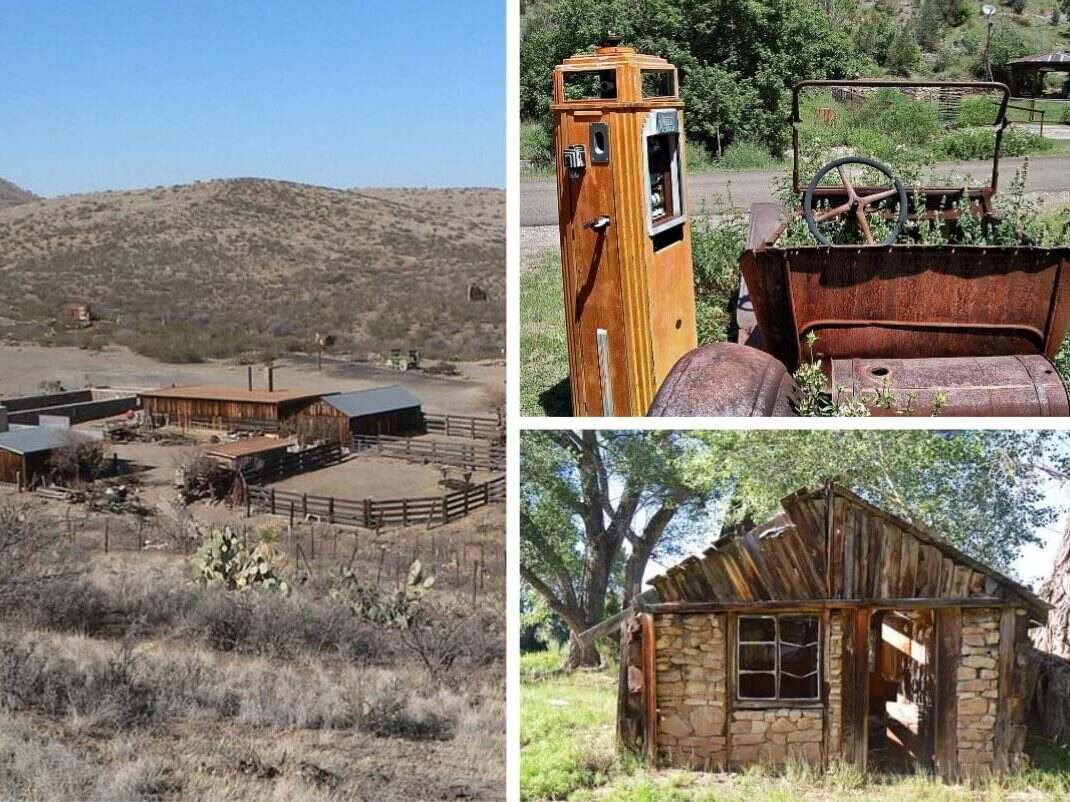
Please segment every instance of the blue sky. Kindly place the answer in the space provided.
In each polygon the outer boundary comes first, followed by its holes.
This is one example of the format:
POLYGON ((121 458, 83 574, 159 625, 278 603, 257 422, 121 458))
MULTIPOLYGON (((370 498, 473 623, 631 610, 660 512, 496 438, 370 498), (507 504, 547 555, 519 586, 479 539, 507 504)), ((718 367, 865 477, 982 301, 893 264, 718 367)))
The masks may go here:
POLYGON ((498 0, 453 3, 374 0, 263 0, 255 2, 96 0, 84 3, 1 0, 0 99, 0 176, 42 195, 155 186, 222 177, 259 176, 334 186, 505 186, 505 3, 498 0))

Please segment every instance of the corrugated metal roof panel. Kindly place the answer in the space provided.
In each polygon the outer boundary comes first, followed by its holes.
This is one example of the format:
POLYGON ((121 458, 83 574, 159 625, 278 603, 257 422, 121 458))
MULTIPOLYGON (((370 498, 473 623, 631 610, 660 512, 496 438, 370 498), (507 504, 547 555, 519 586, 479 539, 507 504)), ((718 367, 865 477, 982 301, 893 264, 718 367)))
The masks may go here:
POLYGON ((416 396, 401 386, 394 385, 366 390, 335 394, 323 397, 324 401, 350 418, 415 407, 419 407, 422 403, 416 396))
POLYGON ((21 455, 37 453, 59 449, 68 445, 74 440, 84 440, 84 436, 70 430, 53 427, 27 427, 29 428, 16 429, 0 434, 0 448, 21 455))

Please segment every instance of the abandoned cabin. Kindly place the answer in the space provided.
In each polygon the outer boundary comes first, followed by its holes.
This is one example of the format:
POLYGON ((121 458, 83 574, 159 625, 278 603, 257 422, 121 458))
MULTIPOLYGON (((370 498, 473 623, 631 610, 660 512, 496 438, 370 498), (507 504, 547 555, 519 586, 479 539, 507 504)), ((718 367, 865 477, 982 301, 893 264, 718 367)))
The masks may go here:
POLYGON ((349 445, 353 435, 407 435, 424 433, 426 428, 420 399, 401 386, 393 385, 364 390, 326 395, 300 413, 301 431, 314 432, 317 436, 349 445))
POLYGON ((726 537, 651 580, 654 590, 640 595, 622 624, 618 733, 622 745, 661 765, 706 769, 803 761, 819 766, 843 763, 863 769, 932 771, 947 778, 980 778, 1020 766, 1026 733, 1022 696, 1023 649, 1028 643, 1028 628, 1045 622, 1049 606, 1025 588, 918 527, 885 512, 843 487, 831 485, 812 491, 800 491, 782 501, 783 514, 749 532, 726 537))

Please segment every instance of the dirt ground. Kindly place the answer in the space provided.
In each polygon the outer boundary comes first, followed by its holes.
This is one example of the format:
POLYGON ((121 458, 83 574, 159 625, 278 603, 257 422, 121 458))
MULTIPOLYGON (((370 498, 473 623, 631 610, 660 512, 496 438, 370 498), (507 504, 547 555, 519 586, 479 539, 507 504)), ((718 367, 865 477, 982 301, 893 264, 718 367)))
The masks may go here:
MULTIPOLYGON (((164 364, 117 346, 98 351, 84 350, 72 347, 48 347, 24 344, 2 344, 0 348, 0 397, 24 395, 39 392, 43 383, 58 382, 70 390, 92 385, 143 389, 187 384, 218 384, 243 388, 247 386, 247 366, 225 361, 186 365, 164 364)), ((425 410, 430 412, 475 415, 491 414, 504 400, 505 364, 499 360, 455 364, 462 375, 455 377, 440 377, 417 371, 402 372, 336 358, 325 358, 323 371, 318 373, 314 357, 291 355, 276 362, 275 385, 277 389, 341 392, 394 384, 402 385, 422 400, 425 410)), ((254 388, 266 388, 266 376, 263 367, 254 367, 254 388)))
MULTIPOLYGON (((384 499, 410 497, 438 496, 453 491, 439 484, 444 472, 438 466, 407 463, 397 459, 366 456, 350 456, 345 462, 316 471, 297 475, 273 484, 272 487, 282 490, 348 499, 384 499)), ((497 476, 493 472, 475 471, 470 479, 473 484, 479 484, 497 476)), ((462 468, 448 467, 447 472, 448 478, 461 480, 465 472, 462 468)))

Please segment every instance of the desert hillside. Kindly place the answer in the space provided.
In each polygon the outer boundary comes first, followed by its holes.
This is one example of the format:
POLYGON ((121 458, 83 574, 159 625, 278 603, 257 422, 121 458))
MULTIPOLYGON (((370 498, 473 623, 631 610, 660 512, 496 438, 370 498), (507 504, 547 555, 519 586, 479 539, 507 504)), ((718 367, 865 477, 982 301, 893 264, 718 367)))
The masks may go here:
POLYGON ((36 195, 22 188, 7 180, 0 178, 0 209, 7 207, 30 202, 39 199, 36 195))
POLYGON ((0 318, 0 334, 26 340, 94 345, 119 341, 151 356, 177 361, 277 350, 311 350, 316 332, 335 335, 338 349, 362 355, 395 347, 416 348, 438 358, 476 358, 497 355, 504 344, 505 231, 503 191, 486 189, 404 189, 344 190, 261 179, 229 179, 145 190, 95 193, 6 206, 0 184, 0 276, 9 303, 0 318), (61 310, 71 303, 88 303, 100 320, 90 329, 72 332, 62 323, 61 310), (489 302, 468 302, 468 284, 475 284, 489 292, 489 302))

